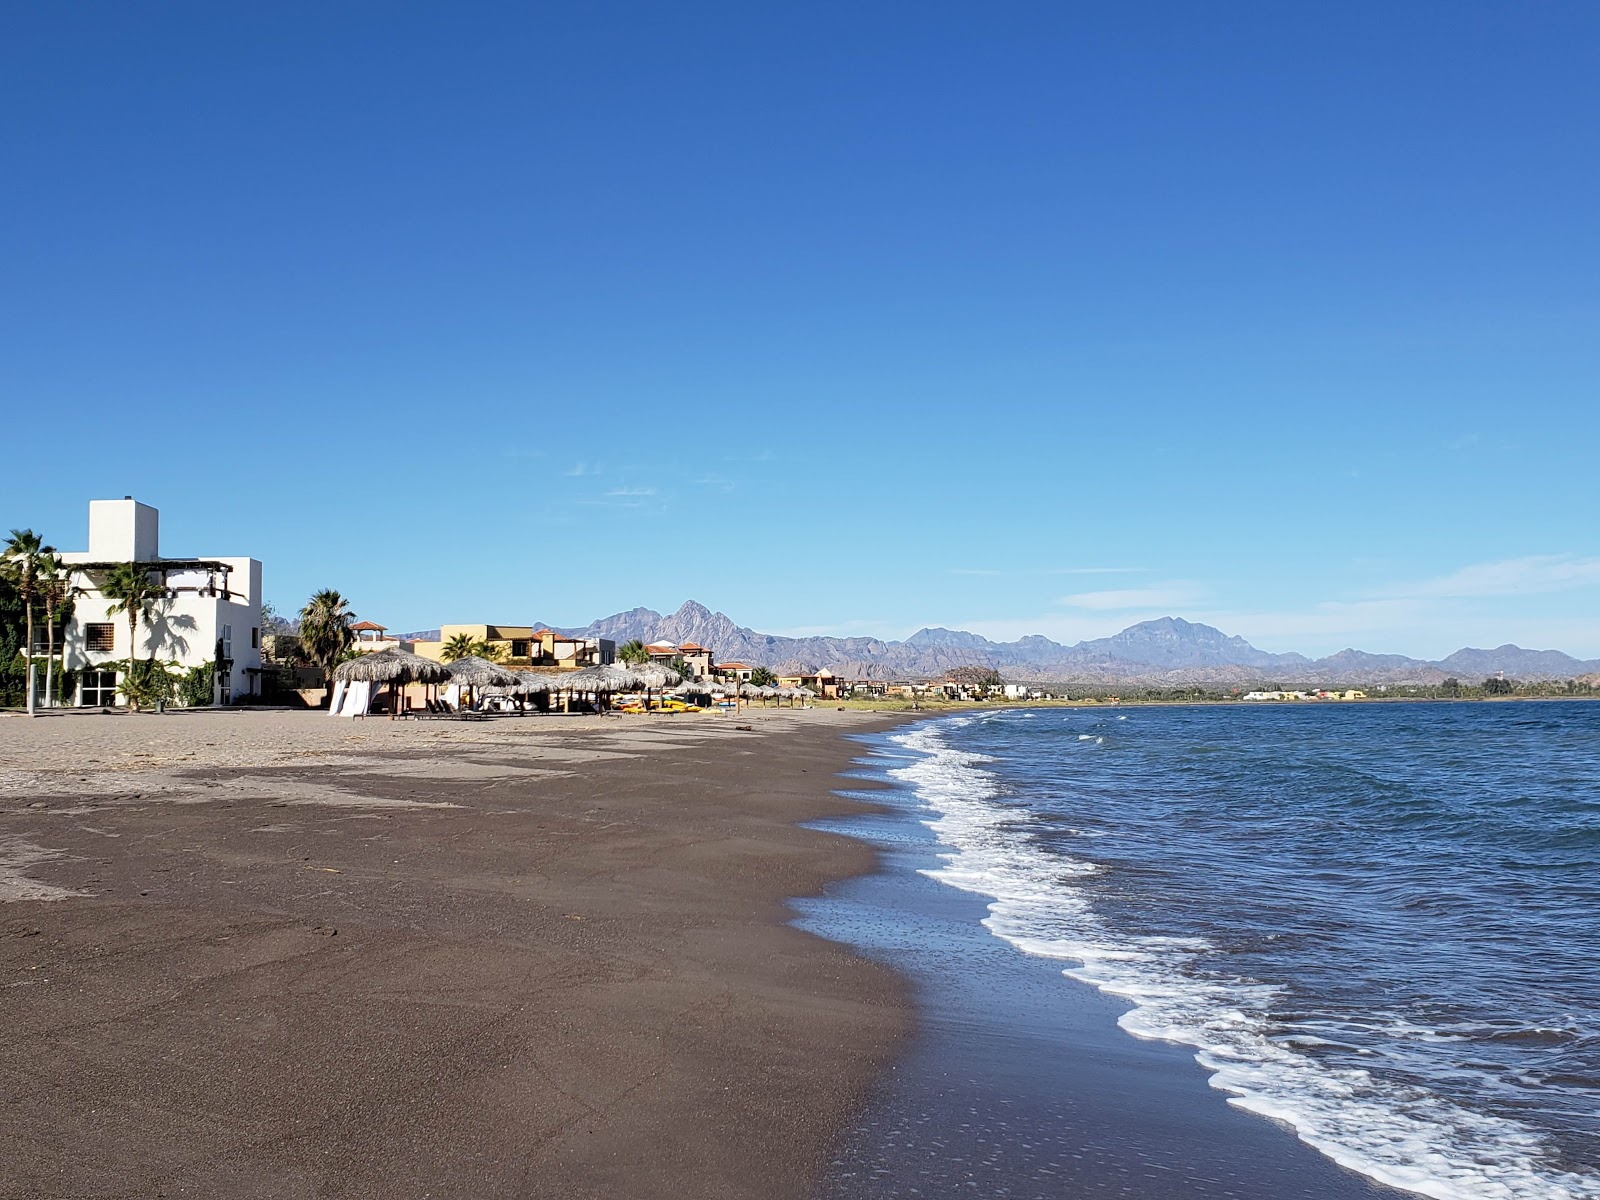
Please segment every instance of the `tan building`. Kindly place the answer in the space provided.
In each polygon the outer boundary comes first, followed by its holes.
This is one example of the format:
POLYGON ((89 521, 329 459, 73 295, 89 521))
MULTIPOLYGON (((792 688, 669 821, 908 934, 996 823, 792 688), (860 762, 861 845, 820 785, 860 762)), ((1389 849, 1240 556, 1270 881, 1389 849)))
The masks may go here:
POLYGON ((737 682, 749 682, 755 667, 751 665, 738 662, 726 662, 715 665, 714 674, 720 678, 737 682))
POLYGON ((411 648, 418 656, 442 662, 444 647, 456 637, 464 635, 474 642, 483 642, 500 650, 498 662, 511 669, 543 668, 574 669, 614 662, 615 643, 605 639, 583 638, 561 634, 547 628, 535 629, 530 626, 475 624, 449 624, 441 626, 439 641, 416 641, 411 648))
POLYGON ((644 647, 652 662, 669 664, 681 658, 687 669, 687 677, 697 680, 703 680, 711 677, 716 669, 711 651, 697 643, 687 642, 682 644, 664 643, 652 643, 644 647))
POLYGON ((778 682, 781 687, 803 687, 809 689, 819 697, 826 699, 839 699, 839 682, 832 672, 824 668, 813 674, 802 674, 780 677, 778 682))

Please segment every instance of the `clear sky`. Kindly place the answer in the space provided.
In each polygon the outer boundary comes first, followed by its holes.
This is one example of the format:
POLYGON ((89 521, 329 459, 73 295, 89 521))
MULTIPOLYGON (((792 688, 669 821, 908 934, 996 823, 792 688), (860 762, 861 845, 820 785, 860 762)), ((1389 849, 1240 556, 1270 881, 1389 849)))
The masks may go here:
POLYGON ((802 4, 10 4, 0 21, 0 401, 6 411, 0 521, 81 549, 88 498, 131 495, 161 508, 166 553, 254 554, 280 610, 334 585, 366 616, 401 630, 472 620, 576 624, 636 604, 669 610, 690 596, 764 631, 905 635, 926 624, 1076 640, 1167 612, 1209 622, 1271 650, 1441 653, 1509 641, 1600 657, 1600 6, 1593 3, 808 3, 802 4))

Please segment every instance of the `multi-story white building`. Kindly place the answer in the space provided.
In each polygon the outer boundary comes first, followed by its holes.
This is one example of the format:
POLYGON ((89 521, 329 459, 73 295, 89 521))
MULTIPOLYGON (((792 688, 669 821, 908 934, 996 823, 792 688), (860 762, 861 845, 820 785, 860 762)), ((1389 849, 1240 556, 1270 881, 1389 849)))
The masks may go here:
POLYGON ((222 663, 214 689, 214 702, 225 705, 261 689, 261 562, 245 556, 174 558, 160 555, 158 510, 127 498, 90 501, 88 550, 59 555, 71 574, 70 583, 76 591, 72 617, 62 630, 66 668, 80 670, 78 705, 105 706, 122 703, 116 674, 98 665, 115 660, 152 657, 187 668, 213 661, 222 663), (108 612, 111 602, 99 590, 107 572, 118 564, 132 562, 165 587, 165 597, 139 616, 136 644, 130 648, 127 614, 108 612))

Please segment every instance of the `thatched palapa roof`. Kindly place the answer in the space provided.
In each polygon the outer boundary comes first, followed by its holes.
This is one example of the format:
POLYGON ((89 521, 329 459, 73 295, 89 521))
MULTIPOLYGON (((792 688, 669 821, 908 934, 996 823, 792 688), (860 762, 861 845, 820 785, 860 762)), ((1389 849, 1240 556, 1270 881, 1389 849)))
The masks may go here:
POLYGON ((340 682, 409 683, 441 683, 450 681, 450 673, 443 665, 397 648, 391 648, 363 655, 339 665, 334 672, 334 678, 340 682))
POLYGON ((715 696, 725 695, 736 689, 732 685, 710 680, 688 679, 671 689, 678 694, 703 694, 715 696))
POLYGON ((515 673, 490 661, 477 656, 466 656, 446 664, 449 682, 460 685, 480 688, 495 687, 514 687, 521 681, 515 673))
POLYGON ((680 673, 661 663, 650 662, 628 667, 629 672, 635 677, 636 686, 651 688, 663 688, 680 683, 683 677, 680 673))
POLYGON ((545 693, 558 689, 560 685, 552 680, 550 676, 529 671, 512 671, 517 683, 501 686, 490 686, 486 690, 489 694, 523 696, 545 693))

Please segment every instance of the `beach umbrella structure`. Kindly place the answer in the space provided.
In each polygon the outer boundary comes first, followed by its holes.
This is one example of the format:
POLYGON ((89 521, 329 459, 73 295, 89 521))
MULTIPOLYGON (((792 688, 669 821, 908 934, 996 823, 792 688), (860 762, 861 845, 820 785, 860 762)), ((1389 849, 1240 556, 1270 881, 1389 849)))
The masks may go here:
POLYGON ((480 689, 495 687, 505 688, 514 686, 520 681, 515 673, 497 664, 478 656, 469 655, 446 664, 451 683, 471 689, 475 692, 480 689))
POLYGON ((584 668, 560 675, 552 684, 552 690, 565 693, 570 708, 570 699, 575 695, 593 694, 598 702, 601 696, 608 696, 635 686, 631 672, 619 665, 604 665, 584 668))
POLYGON ((662 690, 681 683, 683 679, 681 673, 663 664, 652 661, 628 667, 636 682, 636 686, 644 688, 646 712, 649 710, 650 695, 651 689, 662 690))
POLYGON ((728 694, 731 690, 730 686, 717 681, 701 679, 687 679, 670 689, 673 693, 681 695, 692 694, 702 694, 710 696, 722 696, 728 694))
POLYGON ((390 718, 394 718, 397 705, 394 701, 394 693, 397 687, 414 682, 430 685, 448 682, 452 675, 444 665, 397 648, 361 655, 338 666, 334 672, 334 681, 348 684, 358 682, 386 685, 391 693, 390 718))
POLYGON ((516 679, 516 683, 505 685, 493 685, 485 688, 485 695, 510 697, 516 699, 519 713, 526 714, 526 698, 533 695, 547 694, 559 686, 549 676, 529 671, 512 671, 511 673, 516 679))

